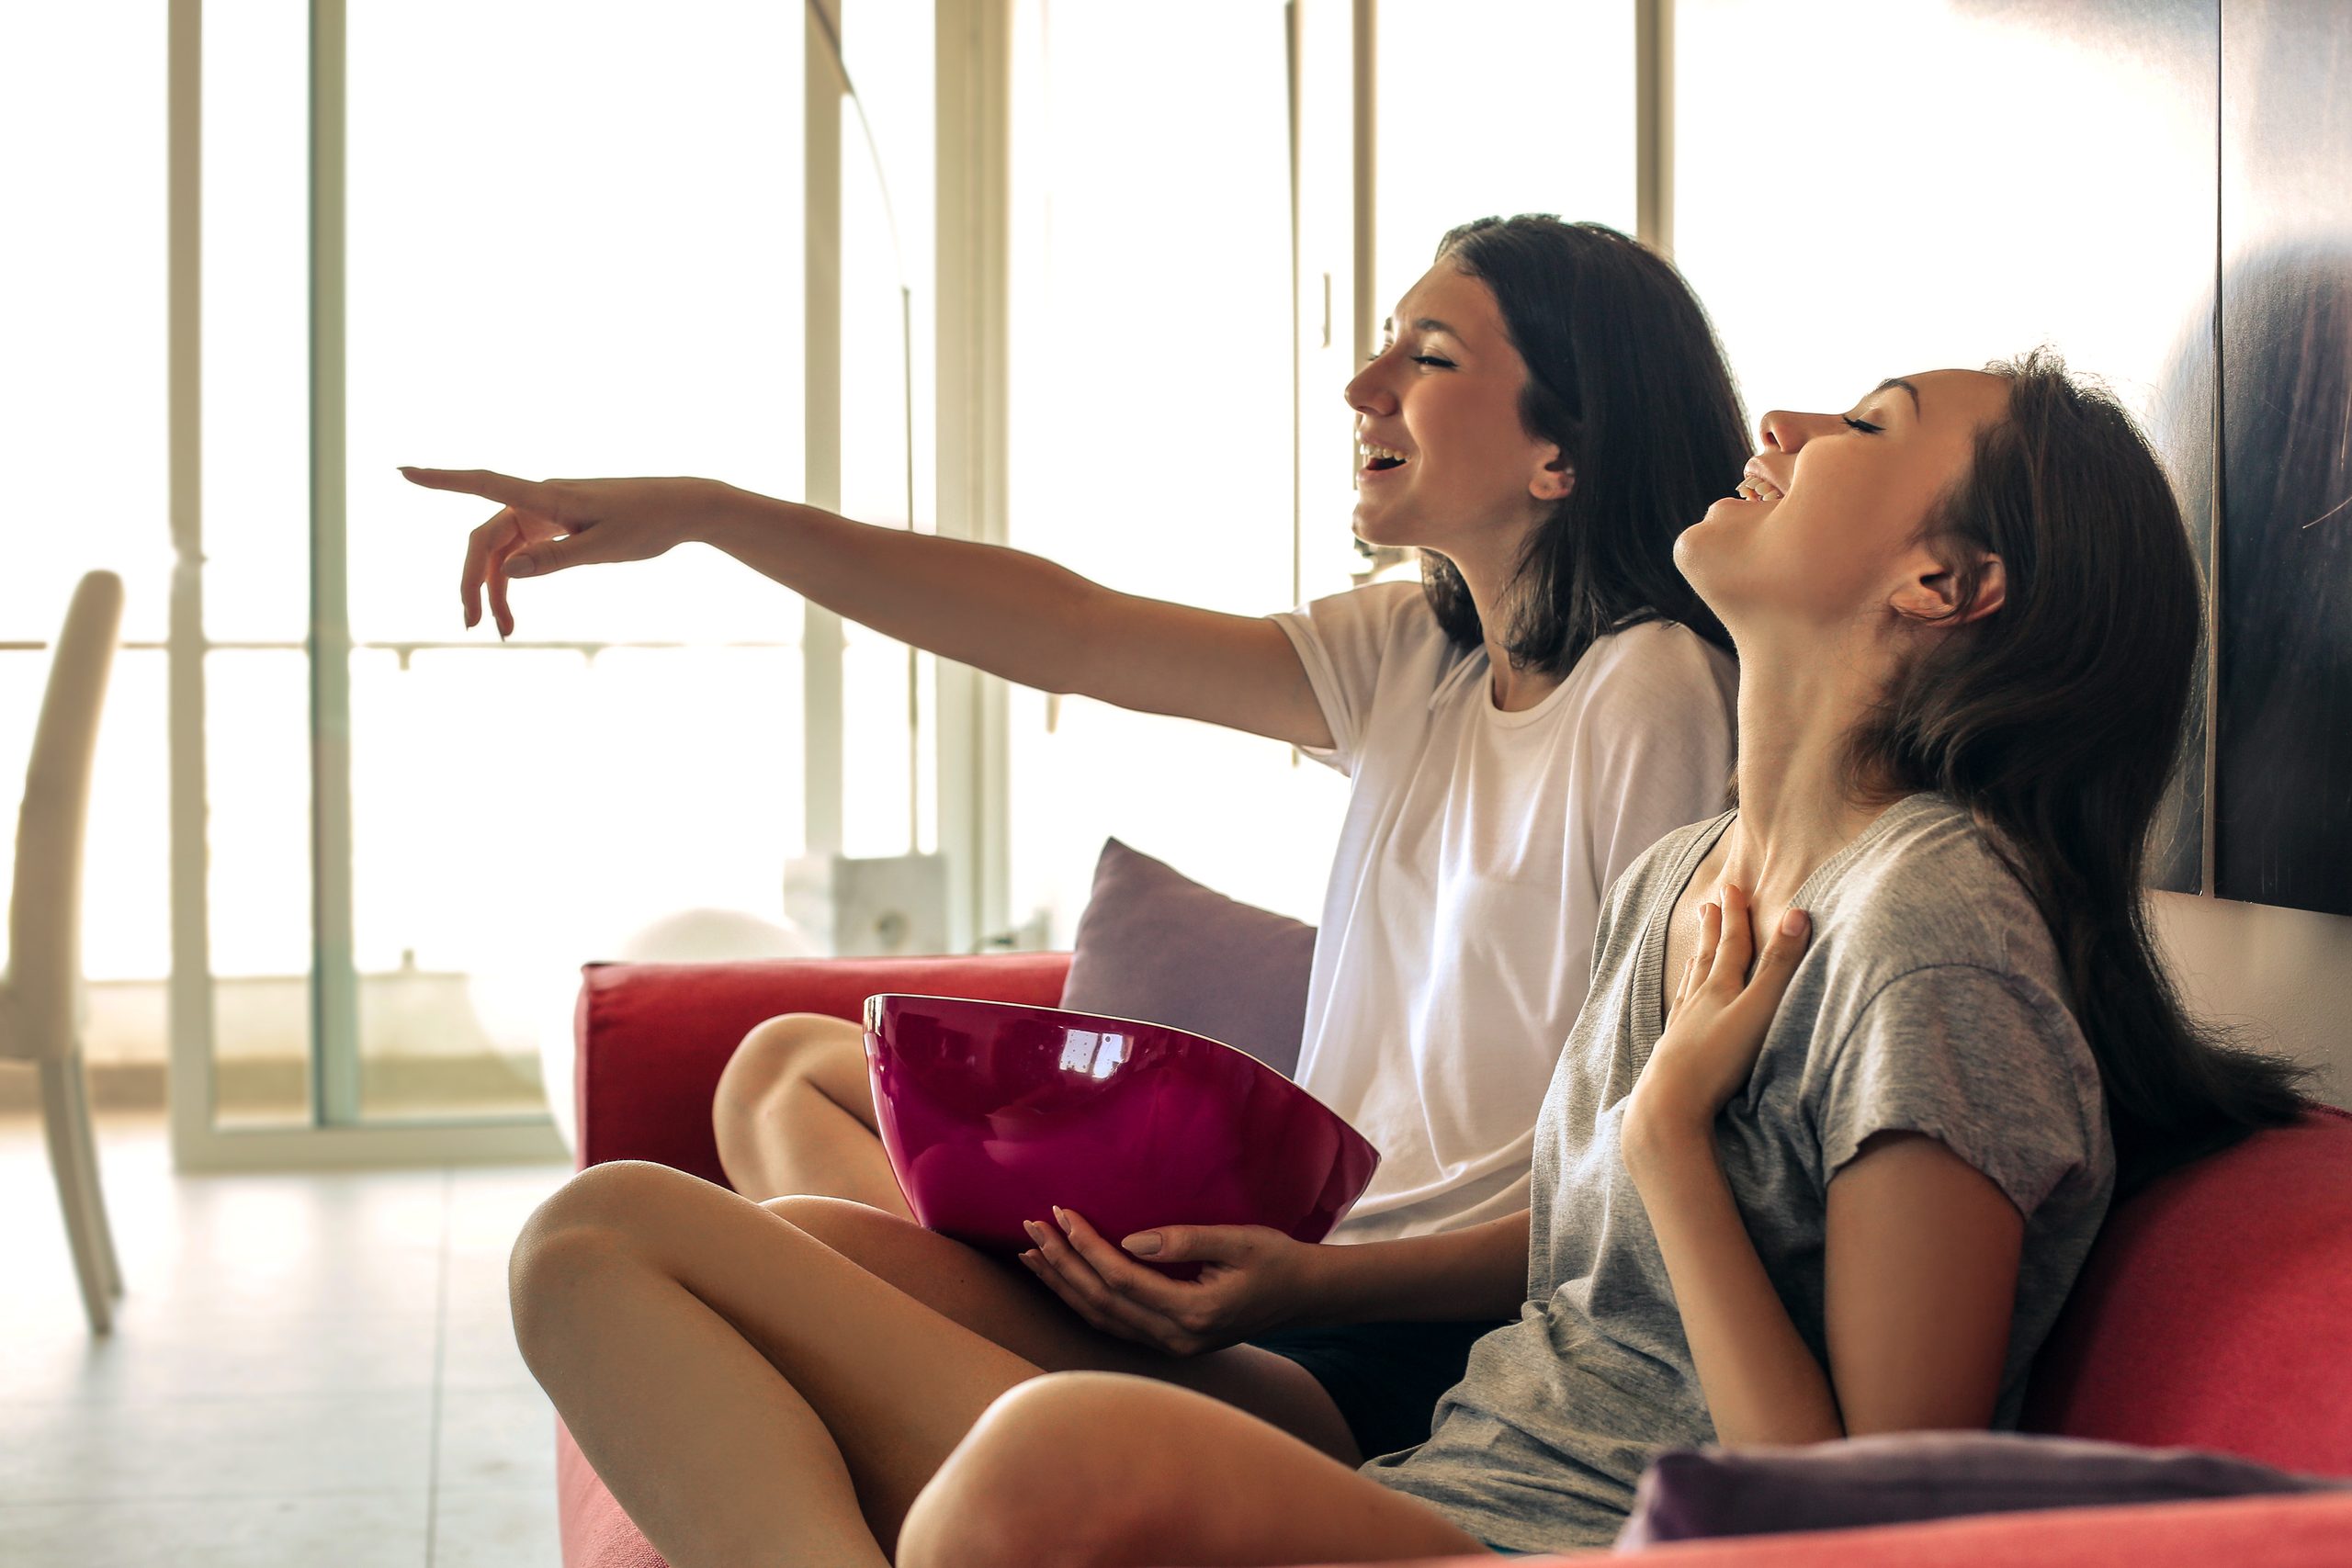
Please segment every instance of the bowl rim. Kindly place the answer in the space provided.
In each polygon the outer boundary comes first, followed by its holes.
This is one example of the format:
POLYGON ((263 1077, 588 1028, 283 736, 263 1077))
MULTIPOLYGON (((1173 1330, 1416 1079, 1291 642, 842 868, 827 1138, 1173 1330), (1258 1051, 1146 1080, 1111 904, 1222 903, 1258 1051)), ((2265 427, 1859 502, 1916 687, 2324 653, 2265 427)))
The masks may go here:
POLYGON ((1238 1056, 1258 1070, 1292 1089, 1329 1114, 1346 1133, 1362 1142, 1373 1154, 1375 1172, 1385 1156, 1378 1145, 1344 1116, 1294 1078, 1238 1046, 1183 1027, 1164 1022, 1062 1008, 1057 1005, 1023 1003, 994 998, 956 997, 939 994, 890 991, 868 995, 858 1020, 865 1033, 874 1032, 864 1026, 868 1010, 876 1002, 900 998, 920 1001, 953 1001, 978 1007, 1058 1014, 1069 1018, 1166 1031, 1210 1044, 1238 1056))

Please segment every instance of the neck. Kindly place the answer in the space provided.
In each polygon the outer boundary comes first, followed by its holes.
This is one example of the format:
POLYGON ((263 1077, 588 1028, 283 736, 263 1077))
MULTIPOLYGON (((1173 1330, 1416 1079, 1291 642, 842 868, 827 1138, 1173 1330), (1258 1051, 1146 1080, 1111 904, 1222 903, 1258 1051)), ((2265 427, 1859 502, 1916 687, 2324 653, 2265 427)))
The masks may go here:
POLYGON ((1805 658, 1775 658, 1769 648, 1744 648, 1738 706, 1738 816, 1727 838, 1723 877, 1747 892, 1756 908, 1777 920, 1813 872, 1866 829, 1885 809, 1885 803, 1853 800, 1846 763, 1847 737, 1884 685, 1876 661, 1851 649, 1824 659, 1816 647, 1805 658))
POLYGON ((1561 677, 1538 670, 1517 668, 1513 665, 1508 634, 1515 619, 1508 591, 1517 570, 1524 535, 1498 542, 1496 549, 1447 551, 1447 557, 1462 575, 1478 615, 1489 667, 1490 692, 1496 708, 1515 713, 1534 706, 1560 683, 1561 677))

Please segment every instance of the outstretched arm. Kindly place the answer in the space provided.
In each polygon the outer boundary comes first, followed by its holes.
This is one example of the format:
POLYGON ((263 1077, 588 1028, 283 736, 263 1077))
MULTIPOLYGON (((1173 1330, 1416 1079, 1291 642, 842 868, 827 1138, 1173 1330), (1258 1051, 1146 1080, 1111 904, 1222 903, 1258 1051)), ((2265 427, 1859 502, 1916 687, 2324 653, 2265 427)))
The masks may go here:
POLYGON ((1751 1243, 1716 1151, 1713 1119, 1746 1079, 1803 951, 1808 930, 1800 915, 1769 942, 1748 977, 1754 943, 1746 896, 1726 886, 1723 904, 1702 909, 1701 945, 1679 989, 1667 1030, 1635 1089, 1624 1120, 1624 1155, 1651 1219, 1719 1439, 1725 1444, 1813 1442, 1877 1431, 1987 1427, 1995 1412, 2011 1322, 2024 1220, 1997 1186, 1936 1140, 1910 1133, 1875 1136, 1830 1181, 1827 1218, 1826 1325, 1832 1366, 1823 1369, 1799 1334, 1751 1243))
POLYGON ((820 509, 764 497, 711 479, 668 478, 532 481, 486 470, 402 469, 413 483, 482 497, 503 508, 470 535, 461 584, 467 626, 477 625, 484 588, 502 636, 513 631, 508 581, 579 566, 651 558, 684 542, 705 542, 820 604, 899 640, 1027 686, 1096 698, 1123 707, 1204 720, 1311 748, 1329 747, 1332 738, 1293 645, 1274 623, 1114 592, 1040 558, 1001 547, 857 523, 820 509))

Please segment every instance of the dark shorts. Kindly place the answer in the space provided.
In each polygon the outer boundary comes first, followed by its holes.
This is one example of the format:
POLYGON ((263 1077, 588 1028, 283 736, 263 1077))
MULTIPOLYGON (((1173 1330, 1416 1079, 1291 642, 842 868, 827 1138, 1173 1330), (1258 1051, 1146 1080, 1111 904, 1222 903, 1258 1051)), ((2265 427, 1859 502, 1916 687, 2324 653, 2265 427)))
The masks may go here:
POLYGON ((1381 1323, 1286 1329, 1259 1337, 1249 1342, 1295 1362, 1315 1377, 1337 1405, 1365 1460, 1419 1445, 1429 1438, 1434 1409, 1442 1394, 1461 1380, 1473 1342, 1503 1324, 1499 1321, 1381 1323))

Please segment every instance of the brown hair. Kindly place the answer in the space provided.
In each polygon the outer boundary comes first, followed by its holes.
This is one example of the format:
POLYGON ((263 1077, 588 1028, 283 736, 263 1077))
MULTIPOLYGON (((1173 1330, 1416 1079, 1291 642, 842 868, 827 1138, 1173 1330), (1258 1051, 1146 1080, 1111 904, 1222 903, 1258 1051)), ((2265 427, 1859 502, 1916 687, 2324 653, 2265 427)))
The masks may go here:
MULTIPOLYGON (((1729 636, 1673 565, 1674 540, 1733 488, 1752 448, 1733 380, 1704 310, 1674 266, 1634 239, 1603 225, 1537 214, 1475 220, 1447 232, 1436 256, 1487 285, 1528 373, 1519 414, 1527 434, 1557 446, 1577 475, 1571 491, 1530 534, 1498 613, 1510 616, 1506 640, 1513 665, 1564 676, 1599 636, 1648 620, 1674 620, 1729 651, 1729 636)), ((1484 640, 1480 616, 1458 569, 1440 554, 1421 552, 1424 592, 1441 625, 1456 646, 1476 649, 1484 640)))
POLYGON ((1971 808, 2034 900, 2052 936, 2072 991, 2072 1008, 2101 1072, 2117 1149, 2120 1190, 2300 1111, 2302 1067, 2242 1047, 2189 1018, 2158 958, 2148 926, 2143 875, 2152 822, 2178 750, 2201 618, 2198 574, 2178 505, 2154 451, 2113 397, 2073 380, 2054 355, 2039 353, 1987 368, 2010 381, 2007 415, 1979 434, 1971 471, 1933 508, 1922 536, 1949 548, 1961 594, 1953 620, 1973 610, 1988 554, 2004 563, 2004 599, 1996 612, 1952 632, 1910 661, 1849 739, 1849 776, 1860 795, 1939 790, 1971 808))

